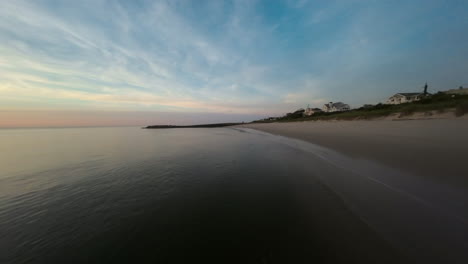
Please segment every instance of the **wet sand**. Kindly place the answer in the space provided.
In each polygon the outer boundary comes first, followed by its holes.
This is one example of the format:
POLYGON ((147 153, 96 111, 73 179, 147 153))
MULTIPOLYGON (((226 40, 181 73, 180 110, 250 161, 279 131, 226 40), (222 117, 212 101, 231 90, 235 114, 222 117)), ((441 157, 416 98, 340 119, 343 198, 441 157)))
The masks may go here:
POLYGON ((359 159, 373 160, 396 169, 401 170, 445 184, 468 187, 468 170, 466 159, 468 152, 468 119, 446 119, 441 120, 379 121, 323 121, 255 124, 242 125, 242 127, 251 128, 269 133, 303 140, 338 151, 346 155, 359 159))
MULTIPOLYGON (((337 194, 351 212, 382 238, 403 254, 403 258, 411 262, 438 263, 466 263, 468 256, 466 249, 468 242, 468 173, 466 167, 466 155, 468 151, 468 120, 449 120, 385 121, 352 121, 250 124, 239 129, 253 129, 259 133, 265 132, 277 135, 277 140, 302 151, 308 161, 301 162, 303 167, 314 169, 309 174, 309 178, 317 179, 333 193, 337 194)), ((326 219, 331 226, 350 226, 346 219, 327 215, 326 219)), ((310 207, 315 207, 321 204, 326 207, 332 205, 325 202, 327 197, 317 192, 310 207)), ((383 250, 375 254, 383 258, 393 255, 383 250)), ((359 238, 359 231, 351 237, 359 238)), ((329 207, 329 211, 335 211, 336 207, 329 207)))

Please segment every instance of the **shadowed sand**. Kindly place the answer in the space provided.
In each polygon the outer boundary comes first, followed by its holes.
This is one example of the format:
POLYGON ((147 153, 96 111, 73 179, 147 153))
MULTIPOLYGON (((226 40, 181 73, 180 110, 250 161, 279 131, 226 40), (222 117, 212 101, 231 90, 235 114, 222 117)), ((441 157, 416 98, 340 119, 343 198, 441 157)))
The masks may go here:
POLYGON ((277 123, 253 124, 243 125, 242 127, 251 128, 274 134, 304 140, 325 147, 330 148, 347 155, 356 158, 375 160, 391 167, 399 169, 440 182, 468 187, 468 171, 466 160, 468 153, 468 119, 446 119, 444 120, 380 121, 328 121, 277 123))
MULTIPOLYGON (((275 123, 243 125, 241 129, 253 129, 277 135, 277 140, 310 154, 308 161, 302 163, 304 168, 313 167, 313 172, 309 173, 309 178, 316 178, 342 199, 347 208, 384 239, 388 241, 408 259, 416 262, 433 263, 468 263, 468 254, 466 247, 468 240, 468 173, 466 159, 468 152, 468 121, 460 119, 446 120, 380 121, 354 121, 275 123), (298 139, 289 140, 281 136, 298 139)), ((345 219, 330 217, 328 222, 333 226, 349 225, 345 219)), ((325 197, 318 193, 313 201, 324 201, 325 197)))

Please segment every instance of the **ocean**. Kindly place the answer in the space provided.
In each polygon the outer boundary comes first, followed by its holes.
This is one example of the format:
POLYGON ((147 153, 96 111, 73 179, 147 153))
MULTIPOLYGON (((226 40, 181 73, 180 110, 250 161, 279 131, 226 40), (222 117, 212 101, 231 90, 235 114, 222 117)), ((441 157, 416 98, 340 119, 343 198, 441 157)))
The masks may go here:
POLYGON ((103 128, 0 129, 0 263, 300 263, 342 261, 373 262, 372 256, 386 255, 385 260, 391 261, 398 254, 360 219, 350 212, 341 198, 324 185, 316 175, 327 170, 295 143, 253 130, 237 128, 145 129, 130 127, 103 128))

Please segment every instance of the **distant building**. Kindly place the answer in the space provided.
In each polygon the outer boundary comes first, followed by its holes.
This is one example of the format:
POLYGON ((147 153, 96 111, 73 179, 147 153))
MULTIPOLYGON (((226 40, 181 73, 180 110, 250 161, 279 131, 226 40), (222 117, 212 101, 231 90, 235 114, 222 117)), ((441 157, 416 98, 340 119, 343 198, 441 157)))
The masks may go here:
POLYGON ((309 108, 306 108, 303 114, 305 115, 303 116, 310 116, 316 113, 323 112, 320 108, 313 108, 307 107, 309 108))
POLYGON ((350 106, 341 102, 337 102, 335 103, 331 102, 329 103, 324 105, 322 109, 323 109, 324 112, 333 112, 348 111, 350 110, 350 106))
POLYGON ((424 96, 427 96, 423 93, 398 93, 392 96, 387 100, 387 104, 397 104, 408 103, 417 101, 421 100, 424 96))
POLYGON ((387 104, 397 104, 408 103, 418 101, 425 97, 430 95, 431 94, 427 92, 428 87, 427 82, 424 86, 423 92, 407 93, 398 93, 392 96, 387 100, 387 104))

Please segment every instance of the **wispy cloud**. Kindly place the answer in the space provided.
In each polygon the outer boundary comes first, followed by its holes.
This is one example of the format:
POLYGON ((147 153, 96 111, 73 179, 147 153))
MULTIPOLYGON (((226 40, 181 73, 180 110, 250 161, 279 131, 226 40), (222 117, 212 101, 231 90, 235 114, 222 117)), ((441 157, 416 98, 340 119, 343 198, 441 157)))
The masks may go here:
POLYGON ((468 24, 463 18, 468 5, 460 2, 446 4, 436 1, 389 3, 374 1, 290 1, 274 3, 259 1, 208 1, 200 3, 180 1, 76 1, 72 2, 30 1, 0 1, 0 109, 59 109, 200 112, 251 113, 266 115, 280 114, 310 104, 317 106, 326 101, 344 100, 355 105, 367 102, 376 102, 398 90, 412 90, 425 80, 437 87, 451 88, 461 82, 466 84, 466 63, 462 62, 468 51, 464 44, 468 39, 464 31, 468 24), (443 46, 446 58, 434 55, 443 46), (445 19, 448 13, 454 19, 445 19))
MULTIPOLYGON (((138 15, 130 14, 121 5, 114 3, 111 7, 115 12, 105 12, 99 15, 113 14, 111 21, 102 27, 98 24, 89 23, 85 20, 67 19, 59 10, 50 10, 31 2, 19 2, 12 3, 3 3, 2 10, 1 33, 6 45, 2 45, 2 66, 0 76, 3 81, 2 95, 16 96, 18 100, 26 94, 32 95, 86 101, 95 101, 141 105, 168 106, 190 110, 207 111, 244 111, 245 108, 235 109, 242 101, 229 105, 232 97, 242 100, 243 95, 241 89, 229 89, 235 85, 255 90, 252 83, 256 73, 255 66, 246 63, 243 56, 215 43, 223 42, 223 39, 215 40, 203 35, 168 3, 158 2, 138 11, 138 15), (122 29, 117 32, 106 32, 114 29, 122 29), (4 87, 15 87, 13 91, 4 87), (228 78, 221 77, 228 72, 228 78)), ((238 34, 241 29, 234 26, 231 17, 224 26, 233 34, 238 34)), ((110 8, 97 5, 96 9, 110 8)))

